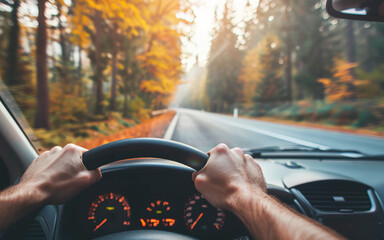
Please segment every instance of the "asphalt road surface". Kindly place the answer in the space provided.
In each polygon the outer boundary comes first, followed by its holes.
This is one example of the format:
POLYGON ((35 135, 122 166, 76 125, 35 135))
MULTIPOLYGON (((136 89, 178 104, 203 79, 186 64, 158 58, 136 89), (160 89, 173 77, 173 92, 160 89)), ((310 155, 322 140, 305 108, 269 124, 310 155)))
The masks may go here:
POLYGON ((327 148, 348 149, 357 150, 369 154, 384 154, 384 138, 380 137, 369 136, 304 127, 273 123, 249 119, 235 118, 228 116, 201 111, 185 109, 177 109, 177 113, 166 134, 165 138, 171 139, 177 141, 193 146, 203 151, 207 151, 215 146, 219 143, 226 143, 229 147, 254 148, 276 146, 301 146, 327 148))

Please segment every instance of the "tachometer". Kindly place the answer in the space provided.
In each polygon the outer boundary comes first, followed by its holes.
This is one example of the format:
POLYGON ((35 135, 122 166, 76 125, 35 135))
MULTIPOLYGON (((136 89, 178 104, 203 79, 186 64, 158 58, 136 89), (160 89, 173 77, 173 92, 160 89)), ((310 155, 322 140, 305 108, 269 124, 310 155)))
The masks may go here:
POLYGON ((187 227, 190 231, 203 232, 213 232, 221 230, 224 224, 225 216, 224 212, 211 206, 203 196, 199 194, 196 194, 188 200, 184 212, 184 219, 187 227))
POLYGON ((124 196, 111 192, 107 194, 101 195, 93 202, 92 202, 88 212, 88 219, 90 223, 92 232, 102 231, 110 231, 123 229, 130 225, 131 223, 130 219, 131 215, 130 206, 124 196))

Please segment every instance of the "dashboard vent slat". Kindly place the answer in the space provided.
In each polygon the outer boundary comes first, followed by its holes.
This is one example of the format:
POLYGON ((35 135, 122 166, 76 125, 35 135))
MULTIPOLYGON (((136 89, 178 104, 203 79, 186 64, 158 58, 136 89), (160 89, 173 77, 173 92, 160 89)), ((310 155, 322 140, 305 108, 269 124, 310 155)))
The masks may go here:
POLYGON ((47 240, 46 234, 45 233, 39 222, 36 220, 34 220, 32 224, 29 226, 24 235, 22 238, 22 240, 47 240))
POLYGON ((325 182, 321 183, 315 184, 310 184, 297 188, 307 200, 311 204, 313 208, 323 211, 340 212, 362 212, 367 211, 371 209, 371 203, 370 199, 368 195, 368 189, 359 185, 354 185, 350 183, 346 185, 344 184, 334 184, 331 182, 325 182))

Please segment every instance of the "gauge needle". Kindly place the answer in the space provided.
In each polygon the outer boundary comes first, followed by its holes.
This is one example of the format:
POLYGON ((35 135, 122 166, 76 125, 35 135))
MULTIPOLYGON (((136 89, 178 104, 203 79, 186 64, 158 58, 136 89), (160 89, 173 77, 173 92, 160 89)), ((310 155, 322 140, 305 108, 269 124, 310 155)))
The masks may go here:
POLYGON ((194 228, 197 223, 201 218, 203 215, 203 213, 200 213, 200 214, 196 220, 195 220, 191 226, 191 230, 194 228))
POLYGON ((93 230, 94 231, 98 230, 106 221, 107 223, 107 218, 105 218, 101 223, 96 226, 93 230))

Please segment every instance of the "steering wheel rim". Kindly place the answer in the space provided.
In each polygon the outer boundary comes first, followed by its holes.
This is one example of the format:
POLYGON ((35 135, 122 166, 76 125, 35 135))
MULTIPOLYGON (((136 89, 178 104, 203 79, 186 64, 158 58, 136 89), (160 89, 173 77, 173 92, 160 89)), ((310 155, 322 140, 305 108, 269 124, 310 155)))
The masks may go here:
POLYGON ((205 164, 209 157, 208 154, 188 145, 174 141, 156 138, 134 138, 132 139, 126 139, 113 142, 96 147, 84 153, 82 158, 84 166, 89 170, 93 170, 109 163, 121 160, 128 159, 146 157, 150 157, 166 159, 186 165, 199 171, 205 164))
POLYGON ((197 238, 178 233, 156 230, 134 230, 132 231, 128 231, 117 233, 106 235, 99 237, 93 239, 96 240, 117 240, 115 239, 124 240, 129 240, 133 239, 138 240, 197 240, 197 238))
MULTIPOLYGON (((188 145, 173 141, 155 138, 135 138, 133 139, 129 139, 121 140, 102 145, 84 153, 82 159, 85 166, 88 170, 92 170, 102 166, 116 161, 133 158, 148 157, 152 157, 166 159, 181 163, 193 168, 196 170, 200 170, 205 164, 210 155, 188 145)), ((164 239, 191 240, 195 238, 177 233, 164 231, 144 230, 137 230, 135 231, 128 231, 102 236, 95 239, 101 240, 127 239, 140 239, 144 240, 149 239, 155 239, 162 240, 164 239)))

